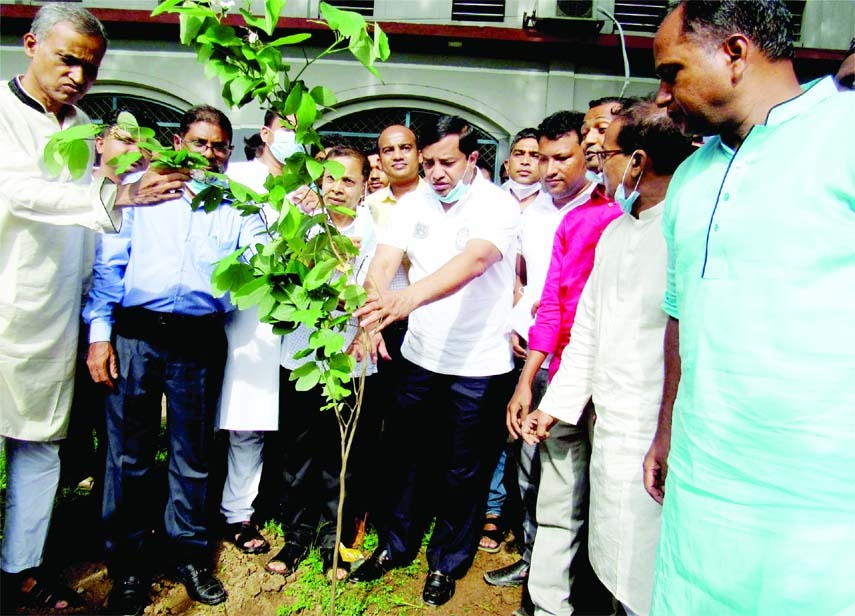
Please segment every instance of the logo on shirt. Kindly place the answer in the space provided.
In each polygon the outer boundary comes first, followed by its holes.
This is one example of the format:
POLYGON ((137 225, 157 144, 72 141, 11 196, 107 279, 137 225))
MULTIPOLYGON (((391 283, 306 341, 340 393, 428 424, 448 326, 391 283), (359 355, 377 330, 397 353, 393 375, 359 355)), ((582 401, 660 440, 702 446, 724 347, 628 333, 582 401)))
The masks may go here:
POLYGON ((426 239, 429 234, 429 227, 427 223, 419 221, 421 222, 416 223, 413 233, 413 236, 417 239, 426 239))
POLYGON ((455 241, 455 246, 457 250, 462 251, 465 247, 469 239, 470 232, 468 227, 462 227, 458 232, 455 241))

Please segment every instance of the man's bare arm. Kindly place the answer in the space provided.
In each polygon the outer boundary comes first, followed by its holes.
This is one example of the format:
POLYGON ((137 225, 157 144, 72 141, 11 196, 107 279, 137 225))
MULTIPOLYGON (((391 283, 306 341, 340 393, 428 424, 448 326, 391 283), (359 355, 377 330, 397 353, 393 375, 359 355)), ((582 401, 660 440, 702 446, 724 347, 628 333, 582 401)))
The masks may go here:
MULTIPOLYGON (((482 274, 491 266, 502 259, 502 253, 490 241, 477 239, 469 241, 463 251, 451 259, 435 272, 404 289, 377 294, 370 292, 368 301, 353 315, 360 319, 360 325, 368 328, 375 332, 382 330, 387 324, 405 318, 418 307, 438 300, 451 295, 482 274)), ((373 260, 369 275, 374 268, 373 260)))
POLYGON ((663 394, 659 412, 657 428, 653 441, 644 459, 644 482, 645 488, 652 498, 661 504, 664 498, 664 487, 668 469, 667 460, 670 449, 671 431, 673 408, 681 375, 681 361, 679 351, 679 320, 670 317, 666 326, 664 340, 664 375, 663 394))

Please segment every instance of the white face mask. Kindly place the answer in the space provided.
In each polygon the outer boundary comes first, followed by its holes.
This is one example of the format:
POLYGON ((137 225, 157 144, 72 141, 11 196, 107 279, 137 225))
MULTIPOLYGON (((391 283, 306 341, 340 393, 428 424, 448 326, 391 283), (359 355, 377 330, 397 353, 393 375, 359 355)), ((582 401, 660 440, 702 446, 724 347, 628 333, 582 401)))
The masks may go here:
POLYGON ((434 191, 435 195, 440 202, 444 204, 454 203, 458 201, 468 192, 470 184, 464 182, 466 175, 469 172, 470 164, 471 163, 467 162, 466 168, 458 183, 445 195, 440 195, 434 191))
POLYGON ((271 153, 278 162, 284 164, 291 155, 295 153, 304 151, 303 146, 296 142, 296 132, 283 129, 278 129, 273 132, 273 143, 268 144, 271 153))
POLYGON ((540 190, 541 186, 540 182, 536 182, 526 185, 520 183, 512 179, 508 179, 506 186, 518 200, 523 200, 534 194, 540 190))
POLYGON ((632 157, 636 154, 635 150, 631 155, 621 181, 615 191, 614 199, 619 205, 622 211, 627 214, 631 214, 634 204, 640 195, 637 189, 643 174, 643 169, 638 179, 632 192, 627 197, 624 184, 626 176, 632 164, 632 157))

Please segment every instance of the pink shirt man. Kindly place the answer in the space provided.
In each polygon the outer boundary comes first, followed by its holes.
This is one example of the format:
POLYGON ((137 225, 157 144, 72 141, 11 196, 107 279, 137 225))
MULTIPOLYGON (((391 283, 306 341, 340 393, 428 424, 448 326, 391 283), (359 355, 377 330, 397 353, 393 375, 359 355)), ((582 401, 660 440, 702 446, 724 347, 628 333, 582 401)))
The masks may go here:
POLYGON ((528 348, 545 353, 555 353, 549 365, 549 380, 553 377, 560 364, 562 352, 569 340, 579 298, 593 267, 596 246, 607 225, 621 214, 621 209, 596 190, 589 201, 569 211, 558 227, 555 237, 550 265, 534 324, 529 331, 528 348))

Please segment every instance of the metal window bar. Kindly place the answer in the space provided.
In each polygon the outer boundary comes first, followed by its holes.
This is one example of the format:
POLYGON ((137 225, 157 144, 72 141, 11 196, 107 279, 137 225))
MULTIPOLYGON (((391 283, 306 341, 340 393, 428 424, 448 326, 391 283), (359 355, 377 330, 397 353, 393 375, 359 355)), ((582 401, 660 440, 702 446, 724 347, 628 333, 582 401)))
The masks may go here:
POLYGON ((504 20, 505 6, 505 0, 453 0, 451 18, 454 21, 502 22, 504 20))
POLYGON ((139 124, 155 130, 157 140, 163 145, 167 146, 172 142, 172 138, 179 128, 183 110, 161 102, 137 96, 105 93, 88 94, 77 105, 96 123, 102 123, 114 111, 120 109, 127 110, 135 116, 139 124))
POLYGON ((329 4, 334 7, 342 10, 346 10, 355 12, 366 17, 374 17, 375 0, 324 0, 329 4))

